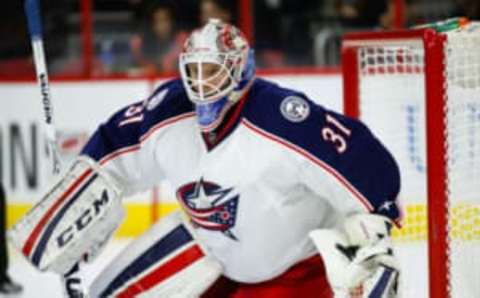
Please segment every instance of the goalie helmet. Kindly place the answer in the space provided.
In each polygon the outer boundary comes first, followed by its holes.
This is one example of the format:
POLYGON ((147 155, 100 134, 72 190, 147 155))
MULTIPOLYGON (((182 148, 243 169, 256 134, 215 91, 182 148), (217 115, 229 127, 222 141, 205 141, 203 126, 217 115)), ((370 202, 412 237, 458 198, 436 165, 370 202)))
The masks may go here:
POLYGON ((196 106, 197 118, 202 131, 211 131, 219 125, 227 110, 244 95, 253 80, 255 72, 255 64, 252 50, 250 49, 247 41, 238 28, 215 19, 210 19, 205 26, 193 32, 186 41, 183 51, 180 55, 179 66, 183 83, 189 98, 196 106))

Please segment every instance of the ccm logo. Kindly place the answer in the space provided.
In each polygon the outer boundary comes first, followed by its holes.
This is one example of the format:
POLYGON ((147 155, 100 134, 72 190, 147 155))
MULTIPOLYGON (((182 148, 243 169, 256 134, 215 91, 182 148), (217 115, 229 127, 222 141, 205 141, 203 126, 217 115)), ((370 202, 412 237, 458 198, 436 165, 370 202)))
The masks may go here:
POLYGON ((102 193, 101 198, 97 199, 93 202, 92 206, 86 210, 68 227, 57 237, 57 243, 59 248, 61 248, 71 241, 74 237, 74 235, 82 230, 86 227, 91 223, 93 218, 97 216, 106 206, 109 200, 108 194, 105 189, 102 193))

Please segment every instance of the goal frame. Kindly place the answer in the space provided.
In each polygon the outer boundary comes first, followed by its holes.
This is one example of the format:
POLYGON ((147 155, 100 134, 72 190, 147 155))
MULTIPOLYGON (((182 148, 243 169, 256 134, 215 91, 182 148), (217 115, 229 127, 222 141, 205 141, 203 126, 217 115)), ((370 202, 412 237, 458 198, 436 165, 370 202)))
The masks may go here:
POLYGON ((403 30, 376 32, 359 32, 346 34, 342 41, 342 68, 344 100, 344 114, 354 118, 360 118, 361 114, 360 107, 360 71, 357 54, 357 50, 360 46, 369 45, 381 45, 386 42, 403 44, 408 43, 420 43, 424 50, 424 68, 426 118, 427 194, 428 240, 428 258, 429 292, 431 298, 442 298, 449 297, 450 280, 449 275, 448 208, 447 181, 446 115, 445 111, 446 101, 445 55, 443 50, 446 43, 446 35, 437 32, 432 29, 419 29, 415 30, 403 30))

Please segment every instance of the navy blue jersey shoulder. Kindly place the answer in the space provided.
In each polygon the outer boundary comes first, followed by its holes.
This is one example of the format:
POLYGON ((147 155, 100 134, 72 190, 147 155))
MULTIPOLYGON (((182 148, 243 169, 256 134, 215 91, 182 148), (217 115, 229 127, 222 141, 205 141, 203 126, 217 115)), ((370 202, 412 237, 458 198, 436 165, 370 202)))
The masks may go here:
POLYGON ((193 106, 188 99, 183 87, 181 80, 177 79, 166 82, 159 87, 146 99, 123 108, 117 112, 105 123, 101 124, 81 152, 87 155, 98 161, 107 155, 118 150, 139 144, 141 136, 145 134, 148 130, 161 122, 179 115, 193 111, 193 106))
POLYGON ((313 102, 302 93, 281 87, 265 80, 257 79, 251 90, 248 100, 244 109, 243 116, 254 125, 265 131, 291 143, 307 152, 336 170, 367 198, 374 208, 374 212, 386 215, 396 220, 400 214, 395 202, 400 188, 400 176, 398 166, 390 153, 363 123, 327 109, 313 102))

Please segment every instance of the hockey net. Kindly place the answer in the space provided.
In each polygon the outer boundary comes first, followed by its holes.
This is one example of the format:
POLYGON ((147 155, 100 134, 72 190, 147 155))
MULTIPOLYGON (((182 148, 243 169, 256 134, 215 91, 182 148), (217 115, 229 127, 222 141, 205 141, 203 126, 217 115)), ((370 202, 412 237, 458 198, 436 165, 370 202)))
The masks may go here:
MULTIPOLYGON (((392 152, 400 166, 402 181, 401 199, 404 206, 403 228, 394 232, 394 238, 397 243, 427 243, 424 256, 428 256, 427 277, 429 285, 423 294, 407 289, 408 297, 479 297, 480 293, 480 27, 476 24, 471 24, 466 27, 445 33, 439 33, 431 29, 351 34, 344 38, 342 49, 345 107, 345 113, 363 120, 392 152)), ((415 281, 422 280, 420 267, 423 260, 419 259, 409 265, 402 264, 403 276, 414 276, 406 286, 416 288, 415 281)), ((406 259, 416 257, 407 255, 406 259)))

